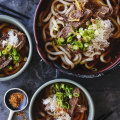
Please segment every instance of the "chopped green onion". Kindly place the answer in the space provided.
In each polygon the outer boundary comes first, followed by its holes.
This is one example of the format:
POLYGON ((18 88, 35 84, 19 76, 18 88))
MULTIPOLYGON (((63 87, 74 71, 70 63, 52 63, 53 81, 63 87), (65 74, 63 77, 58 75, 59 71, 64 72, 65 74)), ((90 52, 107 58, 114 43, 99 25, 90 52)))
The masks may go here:
POLYGON ((97 19, 95 20, 95 24, 99 24, 97 23, 101 20, 97 19))
POLYGON ((65 89, 65 84, 61 84, 61 88, 64 89, 65 89))
POLYGON ((68 44, 69 43, 72 42, 73 39, 70 35, 67 39, 68 44))
POLYGON ((60 89, 60 86, 57 82, 55 85, 55 89, 58 90, 60 89))
POLYGON ((74 97, 79 97, 79 94, 75 92, 73 94, 74 97))
POLYGON ((82 47, 84 48, 81 50, 86 51, 86 47, 82 47))
POLYGON ((18 66, 21 64, 17 63, 15 65, 16 67, 20 67, 18 66))
POLYGON ((99 27, 100 29, 100 23, 101 25, 100 20, 101 19, 97 19, 96 18, 95 23, 98 29, 99 27))
POLYGON ((13 60, 18 61, 20 60, 20 57, 19 56, 15 56, 14 55, 13 60))
POLYGON ((88 29, 92 29, 92 25, 89 25, 88 29))
POLYGON ((69 103, 67 102, 66 101, 64 107, 67 109, 71 108, 70 107, 69 103))
POLYGON ((63 45, 61 46, 67 45, 63 42, 65 42, 65 39, 63 38, 58 38, 57 43, 59 46, 63 45))
POLYGON ((94 39, 94 35, 93 34, 89 35, 91 41, 92 38, 93 39, 94 39))
POLYGON ((82 37, 85 33, 82 27, 81 29, 80 27, 79 32, 82 37))
POLYGON ((85 42, 84 47, 88 47, 89 45, 90 44, 86 43, 85 42))
POLYGON ((2 56, 2 52, 0 50, 0 58, 2 56))
POLYGON ((9 44, 6 48, 7 52, 11 52, 10 51, 12 48, 11 44, 10 46, 9 44))
POLYGON ((79 32, 84 31, 82 27, 80 29, 79 27, 79 32))
POLYGON ((11 70, 14 68, 12 66, 8 66, 8 69, 11 70))
POLYGON ((60 42, 64 42, 65 41, 64 38, 58 38, 59 43, 60 42))
POLYGON ((97 68, 92 68, 91 70, 95 72, 97 71, 97 68))
POLYGON ((93 29, 89 29, 87 30, 88 34, 94 34, 95 31, 93 29))
POLYGON ((3 55, 7 55, 7 50, 3 50, 2 53, 3 55))
POLYGON ((80 49, 79 48, 79 46, 77 45, 73 45, 73 49, 76 50, 80 49))
POLYGON ((83 40, 84 42, 88 42, 92 39, 88 36, 84 37, 83 36, 83 40))
POLYGON ((17 55, 17 50, 14 48, 13 47, 12 55, 15 55, 13 56, 17 55))
POLYGON ((87 27, 88 26, 90 25, 90 21, 88 20, 86 23, 87 27))
POLYGON ((83 42, 79 43, 79 46, 82 50, 83 46, 83 43, 81 43, 83 42))

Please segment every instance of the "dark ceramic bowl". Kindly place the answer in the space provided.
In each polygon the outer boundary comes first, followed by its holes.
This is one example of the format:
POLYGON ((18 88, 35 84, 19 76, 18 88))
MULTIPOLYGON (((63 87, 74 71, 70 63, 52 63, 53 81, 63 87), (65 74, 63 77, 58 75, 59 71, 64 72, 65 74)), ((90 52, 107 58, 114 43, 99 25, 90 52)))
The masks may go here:
POLYGON ((44 84, 40 87, 38 89, 34 94, 30 102, 29 109, 29 116, 30 120, 34 120, 34 114, 33 116, 34 110, 34 108, 33 110, 36 101, 41 91, 46 87, 55 83, 61 82, 64 83, 69 83, 74 85, 78 87, 79 89, 80 87, 80 89, 84 94, 85 95, 88 102, 89 111, 88 114, 88 119, 86 120, 94 120, 95 111, 94 106, 93 100, 92 99, 90 95, 86 89, 84 87, 77 83, 71 80, 65 79, 54 79, 56 80, 52 80, 44 84))
POLYGON ((105 64, 101 64, 101 63, 96 67, 99 68, 98 71, 94 72, 95 71, 89 71, 91 70, 87 71, 85 68, 85 70, 79 66, 72 70, 67 70, 63 68, 58 64, 55 62, 49 60, 47 56, 47 54, 44 47, 45 44, 42 38, 41 29, 42 28, 38 27, 39 16, 42 10, 45 10, 49 4, 49 0, 40 0, 40 1, 37 8, 34 20, 34 34, 37 46, 37 50, 39 54, 44 61, 50 65, 51 65, 63 72, 69 74, 79 77, 86 78, 91 78, 98 77, 103 75, 117 66, 120 62, 120 44, 118 39, 118 42, 116 41, 111 52, 112 59, 110 63, 105 64))

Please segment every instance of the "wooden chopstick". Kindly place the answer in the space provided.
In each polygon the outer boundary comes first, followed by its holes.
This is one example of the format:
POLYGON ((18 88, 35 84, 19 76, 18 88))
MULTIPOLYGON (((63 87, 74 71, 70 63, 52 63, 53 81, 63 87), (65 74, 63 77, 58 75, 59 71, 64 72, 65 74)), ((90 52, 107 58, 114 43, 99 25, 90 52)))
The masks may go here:
POLYGON ((0 7, 10 11, 23 17, 27 19, 31 19, 29 17, 23 14, 12 9, 8 7, 1 4, 0 3, 0 7))
POLYGON ((4 11, 0 10, 0 13, 8 15, 12 17, 14 17, 18 19, 22 19, 21 18, 15 15, 13 15, 4 11))

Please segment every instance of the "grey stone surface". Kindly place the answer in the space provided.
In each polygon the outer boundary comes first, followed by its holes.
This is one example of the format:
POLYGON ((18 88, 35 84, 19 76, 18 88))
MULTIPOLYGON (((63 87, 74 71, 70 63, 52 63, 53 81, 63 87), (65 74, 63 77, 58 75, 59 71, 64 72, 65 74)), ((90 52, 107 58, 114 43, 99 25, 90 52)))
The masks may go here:
MULTIPOLYGON (((0 0, 0 4, 3 4, 13 9, 29 16, 31 18, 28 20, 23 18, 19 21, 21 22, 25 25, 31 35, 33 43, 33 54, 31 62, 27 69, 18 77, 13 80, 4 82, 0 82, 0 120, 7 120, 9 112, 5 106, 4 103, 4 95, 7 90, 11 88, 16 87, 21 88, 25 90, 29 96, 29 102, 33 94, 43 83, 55 78, 67 78, 75 81, 81 84, 82 85, 90 92, 94 102, 95 106, 95 110, 96 114, 95 115, 95 120, 97 120, 96 118, 97 118, 108 111, 112 110, 118 106, 118 107, 114 113, 105 120, 120 120, 120 108, 119 110, 120 102, 120 76, 120 71, 119 67, 106 75, 105 76, 93 79, 83 79, 64 74, 56 70, 48 65, 42 61, 37 52, 33 34, 33 21, 36 8, 39 1, 40 0, 0 0)), ((28 107, 25 111, 25 115, 28 119, 28 107)), ((13 120, 18 120, 18 118, 15 114, 13 120)), ((22 118, 19 119, 22 120, 22 118)))

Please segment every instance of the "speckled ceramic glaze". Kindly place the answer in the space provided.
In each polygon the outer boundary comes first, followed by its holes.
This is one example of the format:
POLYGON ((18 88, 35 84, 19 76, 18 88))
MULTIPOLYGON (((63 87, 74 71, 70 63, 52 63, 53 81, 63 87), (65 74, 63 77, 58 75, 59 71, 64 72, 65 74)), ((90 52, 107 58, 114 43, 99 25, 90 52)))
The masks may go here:
POLYGON ((20 30, 24 32, 27 38, 29 45, 29 49, 28 58, 26 62, 20 70, 16 73, 12 75, 5 77, 0 77, 0 81, 5 81, 10 80, 16 77, 22 73, 27 67, 30 62, 32 54, 32 41, 30 36, 28 32, 24 26, 23 24, 22 24, 17 20, 11 17, 4 15, 0 15, 0 23, 3 22, 9 23, 14 25, 18 27, 20 30))
POLYGON ((94 105, 91 97, 87 90, 79 84, 71 80, 65 79, 54 79, 56 80, 52 80, 42 85, 34 94, 31 100, 29 108, 29 116, 30 120, 34 120, 33 117, 33 113, 32 112, 34 103, 37 96, 44 88, 52 84, 57 82, 61 82, 70 83, 76 86, 82 90, 86 97, 88 101, 89 111, 88 120, 94 120, 94 116, 95 112, 94 109, 94 105))

